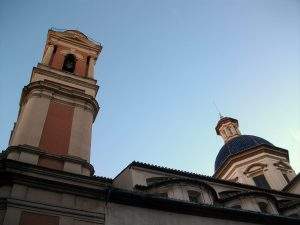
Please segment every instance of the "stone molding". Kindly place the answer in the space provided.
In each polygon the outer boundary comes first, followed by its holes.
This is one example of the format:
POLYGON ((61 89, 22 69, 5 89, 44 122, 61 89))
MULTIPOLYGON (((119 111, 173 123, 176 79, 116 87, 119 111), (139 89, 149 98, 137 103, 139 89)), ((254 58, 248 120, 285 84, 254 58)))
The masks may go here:
MULTIPOLYGON (((256 186, 239 183, 232 182, 227 180, 218 179, 214 177, 198 174, 169 168, 140 162, 134 161, 131 163, 125 168, 122 170, 124 171, 128 168, 133 168, 144 169, 148 171, 154 171, 158 174, 160 173, 165 175, 166 176, 178 177, 182 178, 182 177, 199 180, 207 182, 212 185, 212 184, 227 185, 234 188, 242 189, 252 191, 257 191, 264 192, 276 195, 277 196, 285 197, 300 198, 300 195, 281 191, 279 191, 272 189, 266 189, 260 188, 256 186)), ((120 174, 116 176, 116 177, 120 176, 120 174)), ((114 180, 116 179, 115 177, 114 180)))
POLYGON ((53 205, 41 203, 26 201, 18 199, 12 198, 7 198, 6 201, 7 207, 15 207, 19 208, 28 212, 34 212, 38 213, 47 214, 51 213, 51 215, 62 216, 68 216, 76 218, 79 218, 88 221, 96 222, 101 224, 104 223, 105 215, 102 213, 97 212, 97 213, 93 212, 85 211, 82 210, 69 208, 56 205, 53 205))
POLYGON ((6 185, 19 184, 29 186, 27 187, 40 188, 46 190, 55 191, 59 191, 63 193, 75 194, 76 195, 96 199, 104 199, 103 191, 112 185, 112 181, 108 178, 91 176, 86 176, 52 169, 8 159, 2 159, 0 162, 0 172, 1 176, 0 185, 6 185))
POLYGON ((40 63, 37 65, 38 66, 33 68, 31 76, 30 81, 32 80, 35 73, 39 74, 44 75, 55 78, 59 80, 65 81, 70 83, 75 84, 88 88, 93 89, 97 95, 97 93, 99 88, 99 86, 95 84, 98 82, 94 79, 93 78, 76 76, 67 72, 66 72, 52 68, 46 65, 40 64, 40 63))
POLYGON ((115 189, 109 190, 109 195, 107 201, 119 204, 123 204, 138 207, 149 208, 155 210, 159 210, 177 213, 199 216, 235 221, 239 221, 251 223, 267 224, 280 225, 284 224, 287 225, 295 225, 299 223, 299 219, 293 218, 277 215, 267 214, 263 214, 259 212, 244 210, 240 210, 211 205, 201 204, 192 204, 188 202, 180 201, 172 199, 162 198, 156 198, 150 195, 144 195, 137 193, 115 189))
POLYGON ((47 36, 48 43, 55 44, 55 42, 59 41, 60 40, 65 43, 68 43, 74 46, 74 45, 78 47, 93 51, 98 55, 101 52, 102 48, 101 44, 95 42, 90 40, 87 36, 82 33, 78 31, 71 30, 59 31, 49 30, 48 33, 48 38, 47 36))
POLYGON ((271 154, 285 157, 289 162, 289 158, 288 151, 284 149, 276 147, 272 147, 262 144, 264 145, 257 146, 248 150, 243 152, 236 155, 233 155, 226 159, 222 166, 216 171, 215 172, 213 176, 217 178, 222 177, 230 167, 233 163, 243 160, 247 158, 258 154, 263 152, 265 153, 269 153, 271 154))
POLYGON ((56 97, 58 96, 62 96, 66 102, 70 103, 70 102, 66 101, 67 97, 68 98, 72 101, 74 99, 78 101, 72 103, 71 101, 71 104, 75 106, 78 106, 91 111, 93 114, 94 121, 100 108, 95 98, 71 87, 66 86, 58 85, 54 82, 51 82, 46 80, 44 81, 38 81, 31 83, 23 88, 22 95, 20 101, 20 105, 23 105, 26 101, 26 99, 30 97, 32 95, 34 95, 38 97, 46 97, 50 99, 55 99, 59 100, 60 99, 56 97), (84 104, 80 104, 80 100, 82 103, 84 104))
MULTIPOLYGON (((253 158, 248 161, 241 163, 237 164, 239 165, 234 165, 231 169, 226 175, 223 179, 227 179, 234 173, 236 169, 240 167, 251 163, 255 163, 260 160, 264 160, 266 158, 274 159, 277 160, 279 156, 274 156, 272 153, 272 155, 268 153, 263 155, 262 153, 265 153, 263 152, 257 154, 258 156, 257 158, 253 158)), ((267 169, 266 170, 267 172, 267 169)))
POLYGON ((281 170, 287 171, 291 171, 292 170, 291 166, 287 165, 286 163, 281 160, 279 161, 278 162, 273 164, 275 167, 281 170))
POLYGON ((249 165, 243 173, 246 174, 250 175, 259 172, 264 171, 267 166, 267 164, 259 163, 256 163, 249 165), (257 169, 253 170, 252 169, 254 168, 257 167, 257 169))
POLYGON ((148 186, 136 185, 135 188, 137 190, 147 191, 152 189, 154 188, 171 186, 178 185, 184 186, 182 185, 191 186, 195 186, 203 188, 210 193, 211 193, 212 196, 214 201, 217 201, 218 197, 216 191, 210 185, 205 182, 196 180, 180 178, 171 178, 166 180, 154 183, 148 186))
MULTIPOLYGON (((113 203, 132 206, 164 211, 198 216, 230 220, 248 222, 253 222, 263 224, 267 224, 271 223, 275 225, 284 224, 299 224, 299 219, 279 215, 265 214, 257 212, 244 210, 240 210, 223 207, 218 204, 213 205, 197 204, 171 199, 161 198, 141 192, 131 191, 127 191, 111 187, 112 182, 99 182, 102 186, 95 186, 92 188, 77 184, 67 183, 68 179, 59 181, 50 179, 49 175, 45 173, 49 177, 36 177, 34 168, 38 169, 42 172, 52 171, 51 175, 55 175, 55 171, 46 169, 31 165, 10 160, 3 160, 0 162, 1 184, 19 184, 32 187, 57 192, 73 194, 99 200, 106 204, 113 203)), ((269 196, 267 193, 256 193, 255 196, 269 196)), ((95 179, 92 177, 86 177, 86 181, 95 179)), ((72 174, 69 174, 71 177, 77 177, 72 174)), ((247 193, 243 193, 243 195, 247 195, 247 193)), ((255 193, 250 193, 248 194, 252 195, 255 193)), ((298 197, 299 199, 299 195, 294 195, 298 197)))
POLYGON ((48 153, 36 147, 25 145, 21 145, 17 146, 10 146, 5 152, 7 157, 10 153, 17 152, 27 152, 33 154, 38 155, 38 157, 43 156, 41 157, 53 159, 63 162, 70 162, 81 165, 82 166, 90 171, 90 173, 91 177, 94 173, 94 168, 88 161, 84 160, 79 157, 67 155, 60 155, 48 153))

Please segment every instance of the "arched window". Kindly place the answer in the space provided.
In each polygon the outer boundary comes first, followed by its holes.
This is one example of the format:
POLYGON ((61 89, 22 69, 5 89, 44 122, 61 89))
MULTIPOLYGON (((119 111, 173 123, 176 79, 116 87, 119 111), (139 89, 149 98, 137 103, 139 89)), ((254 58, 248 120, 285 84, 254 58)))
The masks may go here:
POLYGON ((67 56, 66 54, 63 65, 62 70, 65 71, 72 73, 74 72, 76 63, 76 57, 72 54, 68 54, 67 56))
POLYGON ((193 191, 194 190, 189 190, 188 193, 189 201, 195 203, 203 203, 203 197, 201 192, 193 191))
POLYGON ((221 198, 226 198, 231 197, 239 193, 240 193, 240 191, 230 190, 226 191, 219 192, 220 199, 221 198))
POLYGON ((267 164, 259 163, 255 163, 250 165, 249 165, 244 172, 244 174, 245 174, 249 176, 256 174, 259 172, 263 173, 263 171, 267 168, 267 164))
POLYGON ((168 180, 169 179, 171 178, 165 177, 150 177, 152 178, 147 178, 146 181, 147 185, 152 185, 152 184, 168 180))
POLYGON ((258 205, 260 209, 261 212, 265 213, 269 213, 268 204, 264 202, 259 202, 258 205))
POLYGON ((263 174, 253 177, 253 179, 257 187, 268 189, 270 189, 270 186, 265 177, 264 174, 263 174))
POLYGON ((282 173, 283 176, 287 183, 291 182, 290 181, 288 176, 287 173, 282 173))

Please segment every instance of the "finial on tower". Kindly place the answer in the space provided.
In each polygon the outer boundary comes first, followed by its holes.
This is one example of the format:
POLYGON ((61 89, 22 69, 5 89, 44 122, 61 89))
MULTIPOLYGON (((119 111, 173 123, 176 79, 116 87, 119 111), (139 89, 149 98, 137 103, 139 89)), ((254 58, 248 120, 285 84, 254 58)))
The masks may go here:
POLYGON ((221 112, 215 102, 213 100, 213 103, 215 107, 217 112, 218 112, 219 118, 220 119, 221 119, 223 118, 223 114, 222 116, 221 112))
POLYGON ((215 126, 216 133, 222 137, 225 143, 229 141, 231 139, 242 134, 240 133, 239 129, 239 125, 238 120, 235 119, 230 117, 223 117, 220 113, 220 119, 218 122, 216 128, 215 126))

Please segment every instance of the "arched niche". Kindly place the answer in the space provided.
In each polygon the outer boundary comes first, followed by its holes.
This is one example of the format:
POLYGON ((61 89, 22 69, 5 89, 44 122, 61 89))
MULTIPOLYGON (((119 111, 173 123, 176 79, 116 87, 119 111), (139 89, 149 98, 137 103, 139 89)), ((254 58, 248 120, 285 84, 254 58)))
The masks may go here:
POLYGON ((270 214, 278 214, 278 202, 276 198, 272 195, 262 192, 242 192, 235 195, 231 195, 231 196, 220 200, 220 202, 222 202, 225 207, 231 207, 234 205, 240 204, 241 208, 241 209, 255 211, 270 214))
MULTIPOLYGON (((169 179, 152 183, 146 187, 143 187, 143 190, 148 192, 152 194, 159 193, 167 193, 168 197, 175 199, 188 201, 196 203, 213 204, 217 201, 218 197, 215 191, 211 186, 204 182, 195 180, 185 179, 179 179, 175 178, 171 179, 169 179), (198 202, 196 202, 196 198, 198 198, 198 202)), ((153 181, 153 179, 149 181, 153 181)))
POLYGON ((259 163, 254 163, 250 165, 245 169, 244 174, 249 176, 253 174, 261 172, 266 168, 267 168, 267 164, 259 163))
POLYGON ((64 60, 62 70, 70 73, 74 73, 76 65, 76 56, 73 54, 66 54, 64 60))

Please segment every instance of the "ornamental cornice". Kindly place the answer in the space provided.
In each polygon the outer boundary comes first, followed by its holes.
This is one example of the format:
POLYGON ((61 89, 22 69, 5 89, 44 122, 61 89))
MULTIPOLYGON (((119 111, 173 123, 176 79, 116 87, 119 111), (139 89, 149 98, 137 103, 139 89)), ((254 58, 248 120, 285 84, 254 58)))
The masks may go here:
POLYGON ((83 78, 69 74, 66 73, 49 67, 42 64, 38 64, 38 66, 33 68, 33 69, 30 81, 31 80, 32 80, 35 73, 41 74, 42 75, 46 75, 50 77, 56 78, 60 80, 68 82, 74 84, 80 85, 84 87, 93 89, 96 93, 97 94, 99 87, 100 86, 96 85, 96 80, 90 78, 83 78), (89 80, 87 81, 85 81, 85 79, 89 80))
POLYGON ((100 108, 96 99, 91 96, 84 93, 84 91, 66 86, 57 85, 55 82, 45 81, 37 81, 31 83, 23 88, 22 94, 20 102, 20 105, 23 105, 31 95, 38 97, 46 97, 50 99, 54 99, 62 101, 66 101, 71 104, 75 106, 79 106, 92 111, 94 121, 100 108), (63 99, 58 98, 61 96, 63 99))
POLYGON ((213 176, 216 178, 221 177, 225 174, 229 167, 234 163, 247 158, 258 154, 263 152, 265 153, 269 153, 275 155, 282 156, 286 157, 289 162, 289 157, 288 152, 286 149, 278 148, 280 147, 270 146, 265 144, 261 144, 261 145, 249 148, 243 152, 233 155, 228 156, 221 167, 219 167, 213 176))
POLYGON ((52 43, 51 42, 51 39, 55 39, 62 40, 63 42, 78 46, 78 47, 82 47, 96 52, 98 56, 102 49, 102 47, 100 44, 96 44, 90 41, 89 39, 80 37, 79 35, 71 34, 67 31, 63 32, 59 32, 51 30, 49 30, 48 35, 48 42, 52 43))

